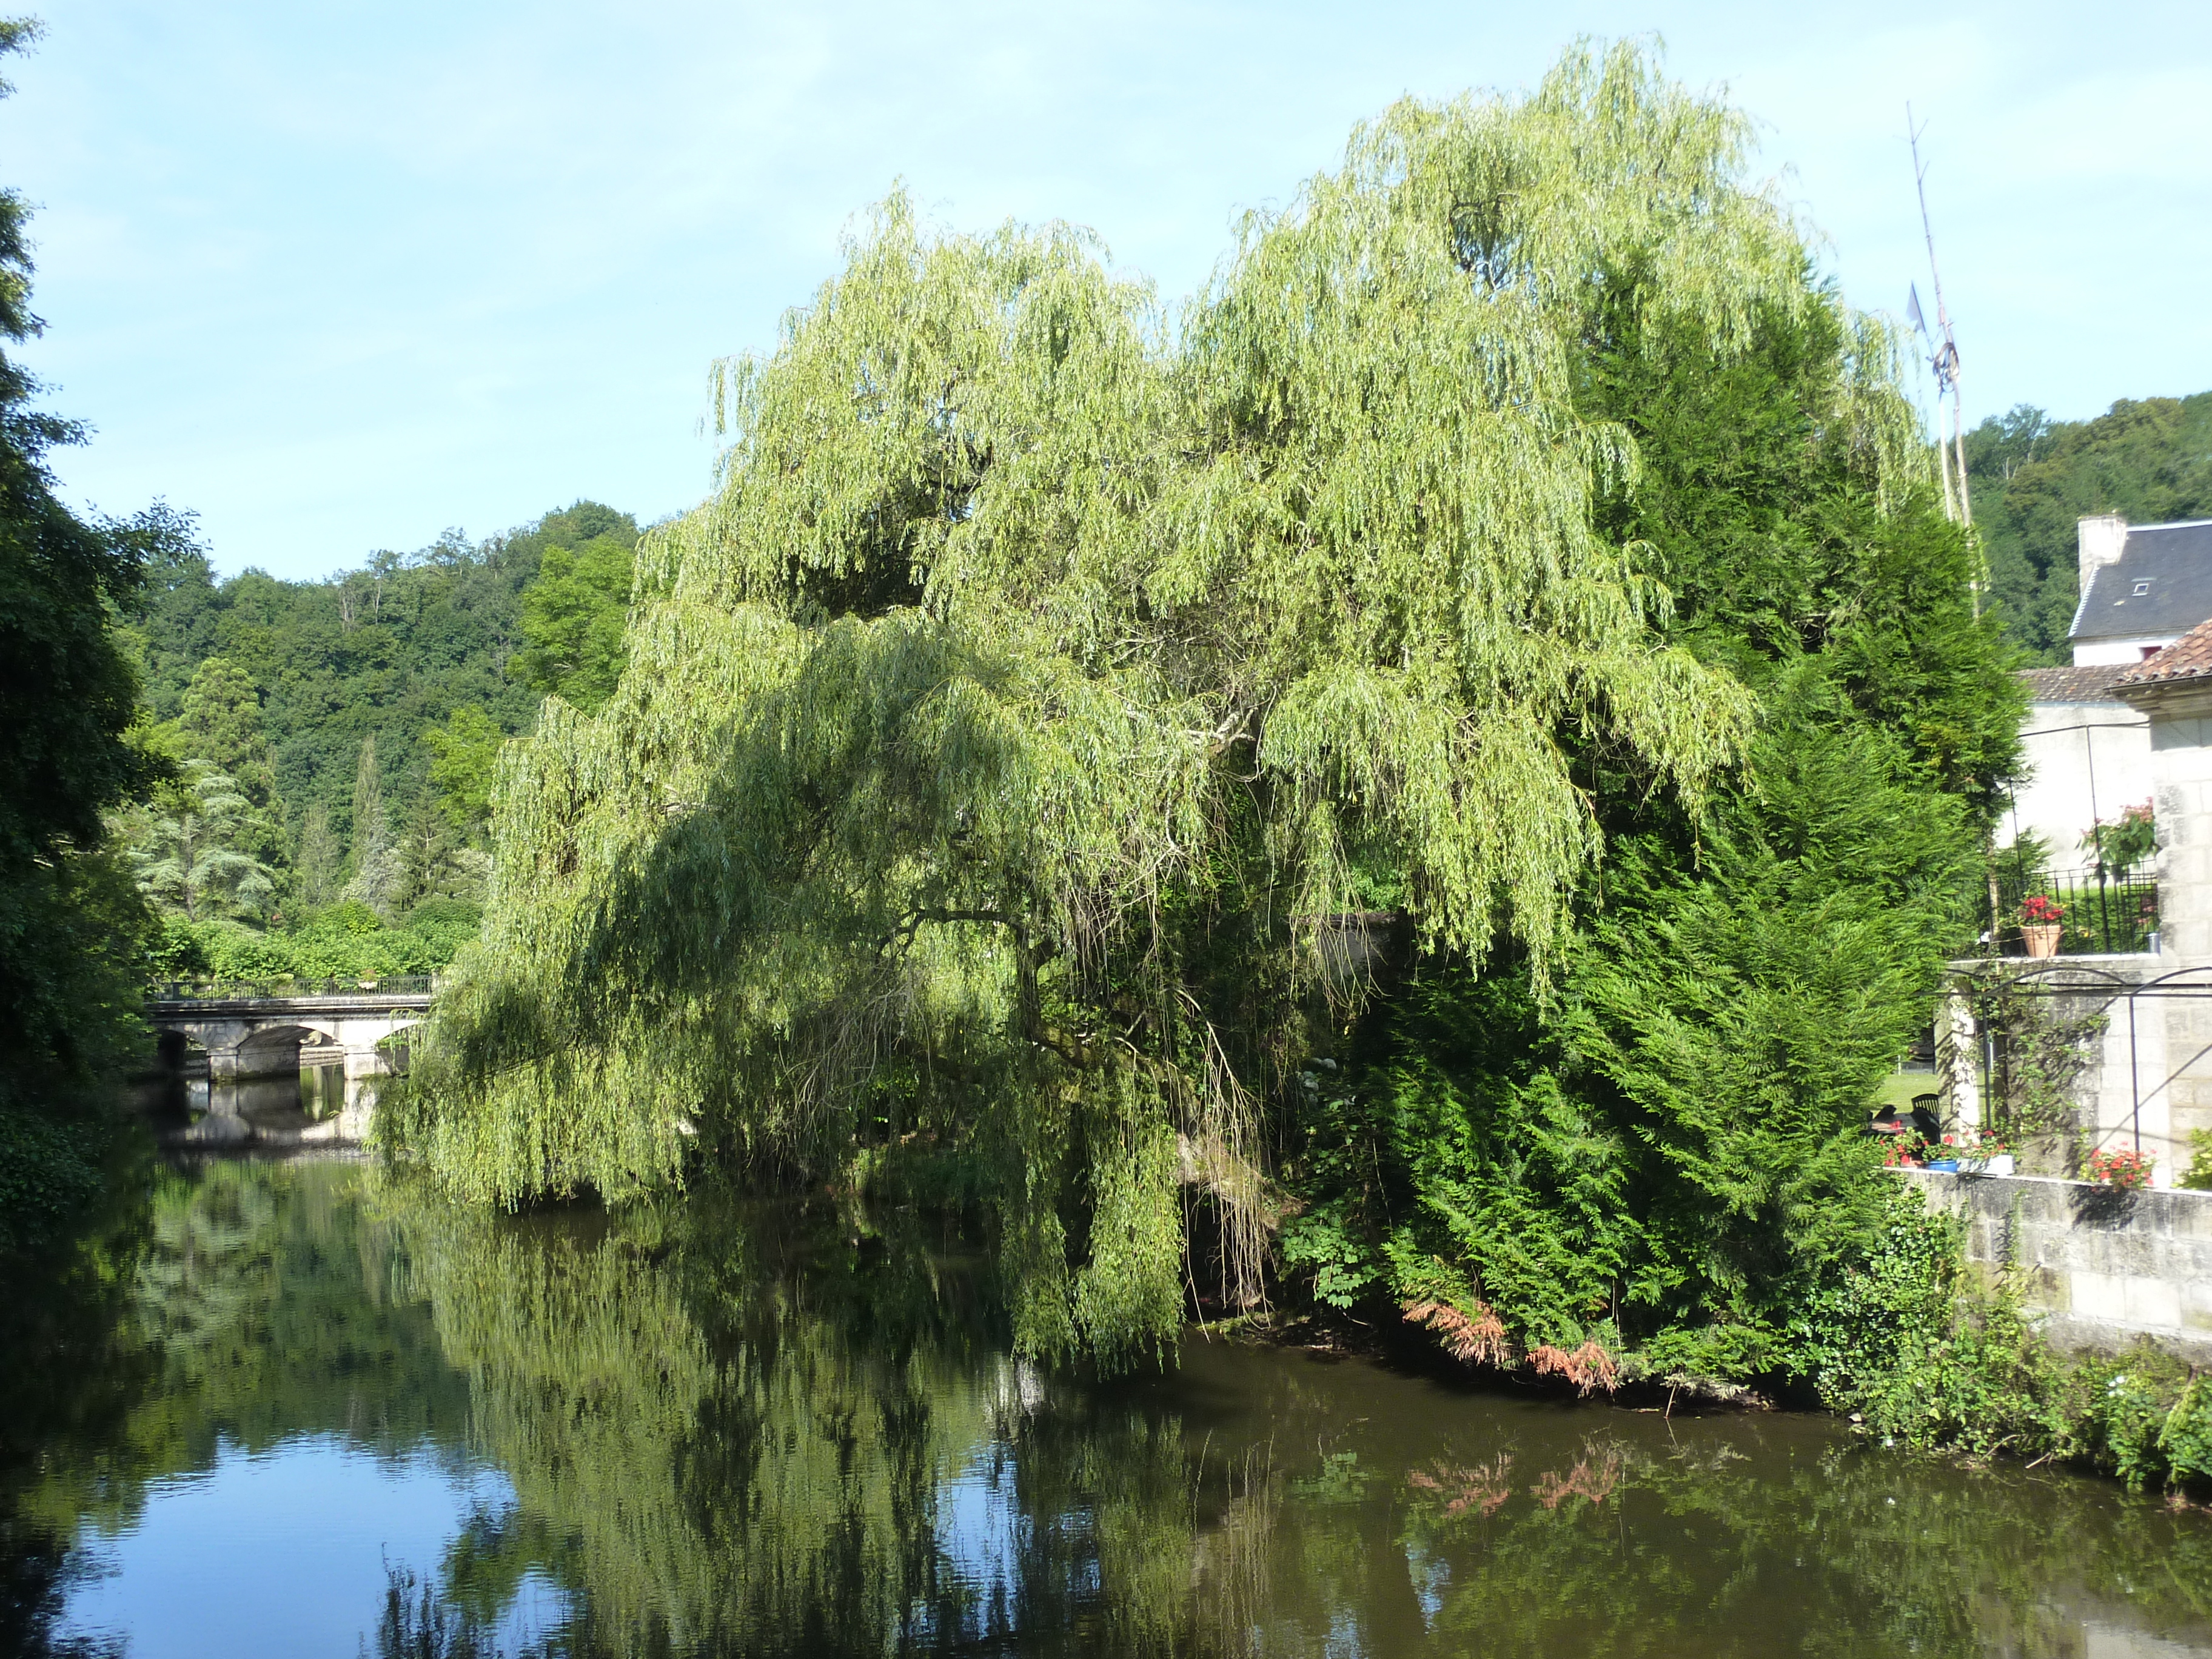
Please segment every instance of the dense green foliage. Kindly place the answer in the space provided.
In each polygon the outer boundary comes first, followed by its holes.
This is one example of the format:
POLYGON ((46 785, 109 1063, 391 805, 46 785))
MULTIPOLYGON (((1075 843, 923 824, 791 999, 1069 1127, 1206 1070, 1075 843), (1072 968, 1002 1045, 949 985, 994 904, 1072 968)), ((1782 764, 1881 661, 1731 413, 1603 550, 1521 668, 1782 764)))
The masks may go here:
POLYGON ((418 902, 398 921, 388 921, 359 900, 344 900, 314 912, 296 926, 270 931, 222 921, 205 923, 168 922, 147 954, 151 977, 161 981, 263 981, 382 979, 440 972, 477 932, 482 911, 468 900, 433 896, 418 902))
POLYGON ((1742 118, 1672 86, 1627 47, 1571 53, 1533 97, 1396 106, 1281 215, 1259 216, 1174 331, 1073 231, 929 237, 894 199, 770 358, 728 368, 720 493, 643 545, 625 675, 593 719, 554 707, 503 772, 486 948, 465 959, 391 1134, 459 1191, 509 1203, 588 1188, 619 1198, 677 1181, 695 1153, 790 1173, 951 1155, 995 1218, 1023 1349, 1125 1364, 1166 1340, 1182 1310, 1183 1186, 1222 1221, 1218 1264, 1232 1301, 1256 1292, 1268 1141, 1287 1129, 1307 1213, 1289 1254, 1461 1321, 1499 1357, 1636 1347, 1654 1363, 1738 1374, 1768 1362, 1781 1310, 1865 1231, 1874 1175, 1848 1133, 1868 1090, 1916 1026, 2017 717, 1996 632, 1971 614, 1968 548, 1938 517, 1887 338, 1818 282, 1790 216, 1744 181, 1742 118), (1403 914, 1422 975, 1358 1027, 1358 1078, 1325 1122, 1284 1123, 1299 1066, 1364 1000, 1347 964, 1374 907, 1403 914))
POLYGON ((1994 598, 2014 637, 2037 663, 2069 663, 2068 633, 2079 596, 2076 521, 2081 516, 2118 512, 2136 524, 2212 516, 2212 392, 2188 397, 2121 400, 2104 415, 2082 422, 2055 422, 2027 404, 1984 422, 1966 438, 1975 518, 1987 545, 1994 598))
POLYGON ((2107 1469, 2130 1485, 2212 1486, 2212 1387, 2192 1368, 2146 1343, 2118 1355, 2060 1355, 2048 1346, 2019 1310, 2011 1285, 1975 1283, 1963 1269, 1952 1223, 1929 1216, 1916 1193, 1892 1193, 1880 1248, 1808 1300, 1796 1327, 1799 1359, 1835 1410, 1851 1412, 1889 1441, 1923 1449, 2072 1461, 2107 1469))
POLYGON ((580 503, 556 520, 559 533, 546 534, 538 574, 522 596, 526 644, 512 662, 513 677, 545 695, 558 696, 586 713, 595 711, 613 692, 625 660, 623 637, 633 583, 633 560, 638 536, 633 521, 580 503))
POLYGON ((1761 715, 1747 768, 1696 817, 1639 798, 1592 757, 1609 841, 1547 1017, 1524 967, 1501 964, 1481 981, 1436 960, 1353 1032, 1346 1079, 1310 1090, 1291 1166, 1314 1207, 1288 1229, 1285 1252, 1340 1306, 1383 1290, 1449 1333, 1499 1326, 1493 1358, 1521 1349, 1553 1365, 1591 1342, 1632 1371, 1738 1379, 1792 1364, 1787 1333, 1796 1310, 1872 1237, 1882 1182, 1861 1132, 1871 1090, 1923 1024, 1942 961, 1957 947, 1990 810, 2014 752, 2019 705, 1995 622, 1972 617, 1970 552, 1923 488, 1891 482, 1817 422, 1849 361, 1837 313, 1766 320, 1754 349, 1717 370, 1650 330, 1616 331, 1590 397, 1638 437, 1643 474, 1607 511, 1657 551, 1675 593, 1674 635, 1759 695, 1761 715))
POLYGON ((533 719, 538 695, 586 689, 615 671, 635 523, 615 510, 582 501, 521 530, 472 546, 454 532, 410 558, 380 553, 365 568, 319 582, 281 582, 254 570, 219 583, 186 526, 172 520, 127 634, 145 665, 149 742, 177 764, 178 777, 116 825, 142 887, 167 918, 153 964, 157 974, 358 978, 441 968, 471 932, 482 891, 489 792, 501 744, 533 719), (580 638, 592 641, 583 679, 559 665, 580 638), (609 605, 617 645, 605 647, 609 605))
POLYGON ((388 818, 433 786, 434 764, 452 752, 442 738, 458 719, 469 771, 450 763, 433 798, 481 803, 489 779, 484 728, 509 736, 526 726, 549 684, 522 669, 558 647, 558 628, 540 635, 530 617, 543 605, 529 594, 549 555, 564 569, 579 558, 599 568, 636 538, 635 521, 612 509, 581 501, 521 530, 472 544, 454 532, 413 556, 378 553, 365 568, 317 582, 283 582, 254 569, 217 581, 204 550, 185 541, 153 562, 134 629, 145 664, 145 698, 155 720, 176 722, 204 757, 240 778, 239 756, 252 750, 267 772, 264 808, 274 808, 288 864, 311 809, 322 807, 329 832, 349 849, 371 825, 354 823, 358 763, 365 744, 375 741, 379 783, 388 818), (195 713, 212 702, 222 713, 195 713))
MULTIPOLYGON (((137 1032, 133 961, 148 921, 128 876, 105 851, 103 815, 161 772, 160 763, 125 736, 134 718, 138 682, 111 625, 136 595, 143 559, 163 541, 167 520, 157 512, 129 525, 86 523, 57 498, 46 459, 54 446, 79 441, 76 426, 31 407, 38 383, 0 348, 0 1252, 44 1235, 95 1194, 106 1134, 85 1098, 137 1032)), ((17 345, 41 330, 29 307, 28 208, 17 193, 0 189, 0 341, 17 345)), ((25 48, 37 33, 31 22, 0 20, 0 56, 25 48)))

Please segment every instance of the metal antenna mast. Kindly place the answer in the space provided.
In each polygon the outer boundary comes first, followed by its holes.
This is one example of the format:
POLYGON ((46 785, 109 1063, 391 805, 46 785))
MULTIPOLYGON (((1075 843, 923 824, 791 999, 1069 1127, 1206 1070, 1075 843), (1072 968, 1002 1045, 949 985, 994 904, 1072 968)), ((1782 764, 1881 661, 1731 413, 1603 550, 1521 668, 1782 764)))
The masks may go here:
MULTIPOLYGON (((1971 506, 1963 447, 1963 420, 1960 389, 1960 362, 1941 283, 1924 187, 1926 168, 1918 154, 1917 139, 1923 128, 1915 128, 1909 101, 1907 105, 1908 132, 1916 178, 1916 185, 1936 301, 1940 343, 1935 343, 1929 362, 1936 377, 1940 401, 1947 392, 1952 400, 1954 431, 1947 446, 1938 423, 1939 453, 1942 456, 1947 507, 1952 493, 1954 467, 1960 520, 1972 527, 1971 506)), ((1917 298, 1913 307, 1914 319, 1926 334, 1925 321, 1919 317, 1917 298)))

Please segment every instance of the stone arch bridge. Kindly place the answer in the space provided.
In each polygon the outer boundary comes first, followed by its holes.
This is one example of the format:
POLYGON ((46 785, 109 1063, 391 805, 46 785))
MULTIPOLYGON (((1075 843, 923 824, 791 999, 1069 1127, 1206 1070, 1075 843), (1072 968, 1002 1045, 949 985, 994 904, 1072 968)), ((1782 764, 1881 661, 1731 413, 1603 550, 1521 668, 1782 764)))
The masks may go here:
POLYGON ((427 976, 355 983, 173 985, 155 988, 145 1005, 146 1017, 156 1032, 164 1069, 181 1076, 194 1047, 205 1053, 210 1111, 235 1113, 236 1085, 249 1079, 316 1073, 332 1108, 341 1108, 348 1139, 364 1129, 374 1100, 375 1079, 392 1072, 404 1056, 394 1054, 389 1039, 427 1018, 434 999, 433 981, 427 976))

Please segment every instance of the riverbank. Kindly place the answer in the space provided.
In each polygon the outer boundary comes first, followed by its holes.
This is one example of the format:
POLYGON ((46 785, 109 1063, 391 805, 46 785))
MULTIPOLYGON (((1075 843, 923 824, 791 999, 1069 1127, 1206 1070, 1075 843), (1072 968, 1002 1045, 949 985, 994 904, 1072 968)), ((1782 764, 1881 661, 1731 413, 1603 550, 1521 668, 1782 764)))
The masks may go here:
POLYGON ((1273 1324, 1229 1321, 1285 1346, 1351 1356, 1556 1401, 1596 1397, 1624 1409, 1728 1413, 1789 1408, 1824 1412, 1879 1443, 1989 1468, 2063 1465, 2163 1492, 2180 1505, 2212 1502, 2212 1377, 2206 1376, 2194 1329, 2172 1320, 2090 1318, 2081 1304, 2118 1286, 2139 1312, 2171 1313, 2197 1307, 2212 1241, 2212 1195, 2188 1192, 2122 1194, 2079 1182, 1911 1172, 1896 1194, 1885 1237, 1800 1310, 1778 1362, 1757 1376, 1733 1379, 1665 1372, 1625 1352, 1573 1378, 1554 1367, 1465 1364, 1384 1303, 1343 1311, 1312 1301, 1290 1308, 1273 1324), (1583 1383, 1610 1369, 1612 1386, 1583 1383))
MULTIPOLYGON (((1222 1316, 1218 1304, 1194 1304, 1181 1346, 1240 1340, 1329 1361, 1357 1359, 1457 1390, 1554 1406, 1572 1401, 1662 1418, 1815 1411, 1887 1445, 1985 1465, 2062 1463, 2198 1503, 2212 1500, 2212 1392, 2188 1356, 2151 1345, 2139 1330, 2085 1349, 2078 1321, 2053 1339, 2049 1316, 2024 1290, 2048 1283, 2026 1269, 2050 1259, 2076 1224, 2097 1248, 2185 1274, 2211 1195, 2149 1194, 2118 1204, 2077 1182, 2027 1182, 2042 1215, 1996 1178, 1915 1175, 1895 1190, 1887 1239, 1806 1307, 1781 1361, 1755 1376, 1723 1377, 1663 1370, 1633 1352, 1591 1357, 1579 1376, 1561 1364, 1474 1365, 1455 1358, 1424 1318, 1382 1303, 1347 1310, 1287 1296, 1270 1317, 1222 1316), (1975 1205, 1983 1220, 1970 1225, 1960 1216, 1975 1205), (1998 1263, 1990 1239, 2014 1253, 1998 1263), (2157 1239, 2179 1254, 2158 1255, 2157 1239)), ((927 1224, 950 1238, 963 1232, 961 1204, 870 1200, 842 1187, 812 1196, 848 1213, 856 1250, 880 1235, 927 1224)), ((356 1146, 292 1139, 172 1143, 178 1152, 370 1157, 356 1146)))

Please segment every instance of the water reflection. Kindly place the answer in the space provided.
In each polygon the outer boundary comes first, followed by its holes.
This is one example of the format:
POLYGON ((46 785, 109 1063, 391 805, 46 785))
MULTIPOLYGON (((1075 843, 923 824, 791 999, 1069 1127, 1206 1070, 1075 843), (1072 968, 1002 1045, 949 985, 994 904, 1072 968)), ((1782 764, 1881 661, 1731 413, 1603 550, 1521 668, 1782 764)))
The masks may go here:
MULTIPOLYGON (((295 1602, 309 1560, 344 1564, 340 1624, 375 1652, 1240 1654, 2212 1654, 2212 1520, 2046 1470, 1969 1474, 1863 1449, 1826 1421, 1783 1416, 1688 1420, 1457 1392, 1366 1364, 1191 1339, 1176 1375, 1103 1389, 1042 1376, 1004 1355, 980 1257, 944 1224, 912 1214, 720 1203, 507 1220, 449 1209, 364 1165, 212 1164, 158 1187, 112 1346, 141 1365, 124 1407, 99 1424, 48 1423, 14 1508, 114 1571, 49 1595, 45 1634, 125 1632, 139 1653, 194 1623, 194 1594, 244 1609, 295 1602), (161 1538, 251 1537, 258 1526, 296 1550, 234 1548, 217 1582, 197 1584, 161 1538), (192 1518, 178 1506, 219 1493, 226 1519, 192 1518)), ((228 1652, 311 1651, 270 1613, 225 1631, 228 1652)))
POLYGON ((318 1033, 296 1028, 278 1028, 258 1034, 219 1071, 213 1069, 208 1052, 176 1032, 161 1036, 158 1063, 137 1085, 137 1103, 167 1146, 192 1149, 295 1148, 359 1143, 373 1119, 377 1095, 390 1071, 405 1069, 405 1047, 394 1046, 362 1068, 337 1043, 318 1033))
POLYGON ((359 1143, 374 1113, 377 1077, 345 1078, 342 1065, 303 1066, 298 1073, 228 1079, 188 1074, 152 1081, 142 1086, 140 1103, 167 1145, 185 1149, 241 1150, 252 1147, 295 1148, 359 1143))

